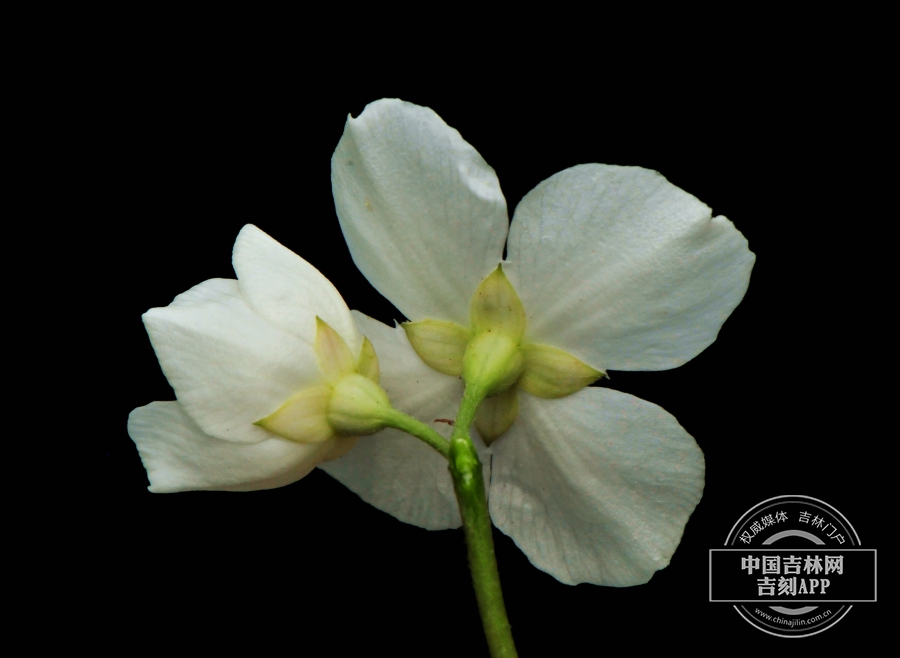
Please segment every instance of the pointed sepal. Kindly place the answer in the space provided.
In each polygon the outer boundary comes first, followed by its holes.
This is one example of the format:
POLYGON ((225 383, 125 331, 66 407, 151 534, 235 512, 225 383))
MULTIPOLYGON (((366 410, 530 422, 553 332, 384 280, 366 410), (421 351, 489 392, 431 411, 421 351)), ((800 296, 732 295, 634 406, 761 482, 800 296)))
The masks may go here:
POLYGON ((350 449, 354 447, 360 438, 359 436, 352 436, 350 437, 339 437, 335 439, 335 444, 323 458, 323 462, 331 461, 340 457, 350 451, 350 449))
POLYGON ((489 445, 505 433, 510 427, 517 417, 519 408, 517 387, 511 387, 505 392, 499 395, 487 398, 481 403, 476 414, 474 422, 475 427, 486 444, 489 445))
POLYGON ((327 419, 327 413, 331 390, 328 386, 317 386, 305 389, 292 396, 273 413, 253 424, 284 438, 301 443, 319 443, 333 438, 337 435, 327 419))
POLYGON ((367 378, 376 384, 380 383, 380 368, 378 358, 373 345, 367 337, 363 337, 363 341, 356 367, 357 373, 367 378))
POLYGON ((516 291, 503 272, 503 267, 499 265, 481 283, 472 298, 470 313, 473 334, 489 330, 501 333, 519 342, 525 334, 525 309, 516 291))
POLYGON ((317 328, 315 348, 320 368, 326 383, 333 385, 344 377, 356 373, 356 363, 349 348, 343 338, 325 322, 317 316, 317 328))
POLYGON ((563 350, 546 345, 530 344, 521 347, 526 365, 517 385, 534 396, 544 398, 558 398, 568 396, 589 385, 606 374, 594 369, 563 350))
POLYGON ((453 376, 460 376, 463 371, 463 359, 468 342, 471 336, 470 332, 456 323, 436 320, 423 320, 425 321, 403 323, 402 326, 413 348, 421 359, 430 367, 439 372, 453 376))
POLYGON ((521 340, 525 332, 526 317, 523 305, 518 295, 502 270, 502 266, 498 265, 496 269, 482 281, 471 300, 470 315, 473 333, 477 334, 487 331, 498 332, 508 336, 517 342, 521 340))

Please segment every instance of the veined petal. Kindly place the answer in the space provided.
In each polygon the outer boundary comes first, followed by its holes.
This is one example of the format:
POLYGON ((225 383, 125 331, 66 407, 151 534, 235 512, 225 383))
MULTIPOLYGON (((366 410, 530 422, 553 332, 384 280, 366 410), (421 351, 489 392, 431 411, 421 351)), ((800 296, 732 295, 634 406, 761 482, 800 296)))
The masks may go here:
POLYGON ((395 429, 385 429, 371 436, 361 438, 348 453, 331 461, 320 464, 320 468, 349 488, 366 502, 404 522, 430 530, 457 528, 461 523, 452 483, 447 473, 447 461, 435 451, 417 439, 395 429))
POLYGON ((337 213, 353 259, 372 285, 412 321, 431 319, 451 321, 466 327, 469 323, 469 302, 478 285, 498 265, 508 230, 507 208, 495 172, 473 148, 432 110, 394 99, 383 99, 369 104, 357 119, 349 118, 332 160, 332 184, 337 213))
POLYGON ((490 508, 494 524, 513 539, 533 564, 566 584, 588 582, 600 585, 629 586, 647 582, 656 570, 666 567, 680 540, 688 518, 701 498, 704 481, 704 456, 695 442, 670 414, 654 404, 605 388, 586 388, 568 397, 549 400, 519 392, 519 414, 509 431, 492 445, 493 461, 490 508))
POLYGON ((310 445, 301 444, 275 437, 255 444, 241 444, 214 438, 204 433, 181 408, 177 402, 155 402, 136 409, 129 415, 128 432, 138 449, 150 481, 150 492, 165 493, 194 490, 215 490, 246 491, 275 488, 289 484, 305 476, 336 447, 336 440, 310 445))
POLYGON ((253 423, 270 415, 299 390, 322 383, 313 346, 266 321, 246 304, 235 280, 211 279, 178 296, 168 307, 151 309, 142 318, 163 371, 183 408, 205 433, 221 439, 240 442, 257 442, 273 438, 271 433, 253 423))
POLYGON ((354 355, 359 353, 361 337, 345 302, 333 284, 313 266, 253 225, 248 224, 243 227, 236 240, 233 252, 233 264, 241 291, 248 305, 272 324, 312 344, 316 336, 316 316, 320 317, 343 338, 354 355))
POLYGON ((711 218, 711 209, 652 170, 591 164, 569 168, 547 179, 526 195, 516 210, 510 231, 506 271, 522 300, 528 316, 527 340, 561 348, 598 370, 658 370, 678 367, 713 343, 721 326, 744 296, 755 257, 742 234, 724 217, 711 218))
MULTIPOLYGON (((460 527, 461 522, 446 459, 417 439, 394 429, 386 429, 371 436, 362 438, 351 451, 339 458, 319 466, 360 496, 363 500, 405 522, 432 530, 460 527)), ((462 396, 462 383, 459 378, 441 374, 427 366, 416 354, 401 327, 389 327, 354 310, 354 316, 362 333, 372 341, 381 363, 381 384, 394 407, 430 425, 445 437, 450 435, 450 426, 435 419, 454 419, 462 396)), ((490 465, 490 455, 479 439, 473 437, 484 463, 490 465)))

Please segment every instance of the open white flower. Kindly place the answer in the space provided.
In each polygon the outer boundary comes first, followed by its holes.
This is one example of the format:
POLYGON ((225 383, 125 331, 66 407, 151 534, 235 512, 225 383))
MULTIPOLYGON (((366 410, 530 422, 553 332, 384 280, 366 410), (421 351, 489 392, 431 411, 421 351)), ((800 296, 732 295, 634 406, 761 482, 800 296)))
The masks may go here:
MULTIPOLYGON (((525 324, 520 346, 545 346, 598 374, 611 370, 659 370, 680 366, 708 346, 745 293, 754 259, 744 238, 725 217, 712 217, 708 207, 651 170, 593 164, 568 168, 538 185, 520 203, 511 224, 495 173, 469 144, 431 110, 394 99, 372 102, 357 119, 350 118, 332 160, 332 183, 338 215, 354 261, 373 285, 412 321, 432 320, 428 327, 445 327, 429 337, 433 365, 445 356, 450 365, 442 371, 455 373, 461 356, 455 331, 468 340, 478 323, 470 315, 470 300, 509 249, 502 268, 524 308, 525 324)), ((489 494, 492 519, 536 565, 566 583, 588 582, 619 586, 640 584, 668 564, 703 489, 704 459, 699 447, 671 415, 651 403, 605 388, 584 388, 556 400, 533 396, 520 378, 512 387, 518 408, 507 405, 511 425, 489 448, 492 455, 489 494)), ((417 445, 416 455, 396 453, 397 445, 377 435, 364 446, 322 467, 371 503, 405 521, 431 528, 459 526, 443 459, 417 445)), ((460 381, 432 370, 426 377, 403 328, 388 328, 371 319, 357 319, 362 329, 374 342, 401 409, 422 418, 444 418, 459 405, 460 381)))
POLYGON ((153 492, 171 492, 200 489, 245 491, 283 486, 303 477, 322 461, 341 455, 357 441, 353 433, 336 429, 333 421, 335 390, 360 383, 377 391, 378 364, 370 343, 361 336, 351 314, 337 290, 317 269, 252 225, 243 227, 234 245, 233 262, 238 280, 210 279, 176 297, 168 307, 151 309, 142 317, 162 368, 176 395, 178 402, 154 402, 131 412, 127 430, 139 449, 153 492))

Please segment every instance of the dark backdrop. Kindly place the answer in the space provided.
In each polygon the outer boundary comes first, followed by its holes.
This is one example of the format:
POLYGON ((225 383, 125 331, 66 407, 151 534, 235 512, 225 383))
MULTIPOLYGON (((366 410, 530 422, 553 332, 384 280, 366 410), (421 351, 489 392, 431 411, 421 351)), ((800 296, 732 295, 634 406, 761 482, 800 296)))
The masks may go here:
MULTIPOLYGON (((882 507, 875 490, 888 438, 877 426, 882 320, 872 293, 882 274, 866 255, 874 220, 884 213, 870 197, 877 178, 862 150, 878 133, 845 96, 859 91, 852 80, 814 71, 802 77, 769 64, 748 63, 721 77, 703 65, 668 68, 665 61, 626 73, 593 69, 563 78, 547 63, 520 70, 513 59, 489 65, 434 66, 427 75, 408 70, 414 60, 366 55, 347 67, 331 66, 276 43, 218 49, 149 43, 147 50, 96 66, 80 100, 86 115, 84 142, 97 165, 82 172, 91 221, 85 231, 95 246, 82 264, 102 319, 89 328, 106 409, 92 424, 89 479, 78 491, 84 584, 101 602, 81 630, 109 642, 111 628, 135 645, 203 647, 248 637, 263 656, 283 646, 293 655, 486 656, 460 531, 427 532, 372 508, 320 470, 290 487, 265 492, 150 495, 140 459, 125 429, 132 408, 174 396, 157 364, 139 316, 207 278, 232 277, 231 244, 244 223, 254 223, 313 264, 335 283, 349 305, 387 323, 403 317, 357 272, 343 241, 330 192, 330 158, 347 118, 380 97, 397 97, 431 107, 470 142, 496 170, 510 210, 536 184, 561 169, 585 162, 637 165, 656 170, 733 221, 758 257, 747 294, 712 346, 681 368, 664 372, 612 373, 608 386, 660 405, 674 415, 704 450, 707 462, 706 489, 670 565, 644 586, 623 589, 563 585, 532 566, 508 537, 496 532, 497 551, 510 617, 522 656, 603 655, 619 640, 655 653, 686 645, 702 646, 721 633, 740 645, 783 648, 786 643, 751 629, 730 606, 707 602, 707 550, 722 546, 732 524, 753 504, 779 494, 805 494, 833 504, 856 526, 864 546, 876 548, 882 507)), ((873 606, 859 605, 836 628, 802 641, 819 649, 876 632, 873 606)))

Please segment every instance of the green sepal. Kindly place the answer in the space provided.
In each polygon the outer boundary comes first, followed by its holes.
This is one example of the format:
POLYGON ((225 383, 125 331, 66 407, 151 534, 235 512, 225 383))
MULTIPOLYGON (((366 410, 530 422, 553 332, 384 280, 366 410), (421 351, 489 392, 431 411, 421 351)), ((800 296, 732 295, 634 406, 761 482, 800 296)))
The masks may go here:
POLYGON ((585 364, 575 357, 560 349, 546 345, 530 344, 521 348, 524 358, 525 366, 517 385, 523 390, 537 397, 546 398, 558 398, 568 396, 589 385, 606 374, 585 364))
POLYGON ((482 281, 476 290, 470 304, 470 315, 473 333, 477 334, 487 331, 497 332, 508 336, 517 342, 521 341, 526 328, 526 317, 523 305, 516 292, 499 264, 496 269, 482 281))
POLYGON ((343 378, 334 386, 327 410, 327 420, 338 436, 358 436, 372 434, 384 428, 393 411, 386 393, 378 384, 359 374, 352 374, 343 378))
POLYGON ((349 348, 343 338, 323 320, 317 316, 317 330, 315 342, 315 349, 321 372, 326 382, 332 385, 344 377, 356 373, 356 363, 349 348))
POLYGON ((507 431, 515 420, 519 411, 517 387, 513 386, 503 393, 485 399, 478 408, 474 422, 475 427, 486 444, 489 445, 507 431))
POLYGON ((359 374, 369 379, 376 384, 380 383, 380 368, 378 358, 373 345, 367 337, 363 337, 362 345, 357 363, 356 369, 359 374))
POLYGON ((266 417, 253 423, 281 437, 301 443, 319 443, 336 437, 334 429, 327 419, 327 410, 332 391, 330 387, 324 385, 307 388, 293 395, 273 413, 266 417))
POLYGON ((349 437, 337 437, 332 448, 327 452, 323 458, 324 463, 338 458, 345 454, 356 445, 360 437, 358 436, 353 436, 349 437))
POLYGON ((439 372, 453 376, 460 376, 463 371, 463 359, 467 344, 471 336, 470 332, 457 324, 451 322, 435 320, 423 320, 425 321, 403 323, 402 326, 413 348, 421 359, 430 367, 439 372))

